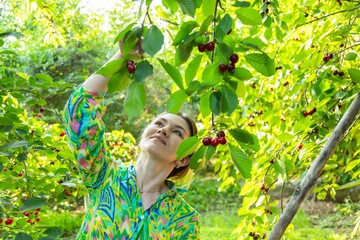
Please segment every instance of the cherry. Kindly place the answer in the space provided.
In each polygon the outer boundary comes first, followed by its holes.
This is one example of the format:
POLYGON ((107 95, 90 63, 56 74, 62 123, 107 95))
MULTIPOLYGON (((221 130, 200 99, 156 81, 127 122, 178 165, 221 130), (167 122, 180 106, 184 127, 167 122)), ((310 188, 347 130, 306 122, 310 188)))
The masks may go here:
POLYGON ((311 115, 315 113, 316 112, 316 108, 312 108, 308 113, 308 115, 311 115))
POLYGON ((39 111, 42 112, 44 112, 46 110, 42 107, 40 107, 39 111))
POLYGON ((37 216, 36 221, 39 222, 40 220, 39 216, 38 218, 37 216))
POLYGON ((231 72, 233 72, 235 69, 235 64, 233 63, 232 63, 228 64, 227 68, 228 66, 228 71, 231 72))
POLYGON ((211 144, 211 138, 209 137, 205 137, 202 141, 203 145, 208 146, 211 144))
POLYGON ((219 139, 219 143, 223 145, 225 145, 227 141, 225 137, 220 137, 219 139))
POLYGON ((275 163, 275 159, 270 159, 270 161, 268 161, 272 164, 273 164, 275 163))
POLYGON ((265 183, 262 183, 260 187, 260 190, 265 190, 266 188, 265 183))
POLYGON ((340 72, 337 74, 341 77, 343 77, 344 76, 344 72, 340 72))
POLYGON ((7 172, 7 168, 4 168, 3 171, 6 172, 7 172))
POLYGON ((226 136, 224 130, 223 132, 222 130, 218 132, 217 135, 219 138, 224 137, 226 136))
POLYGON ((24 215, 28 217, 30 214, 29 212, 23 212, 24 215))
POLYGON ((329 55, 328 53, 328 58, 331 59, 335 56, 331 53, 329 55))
POLYGON ((334 70, 333 73, 333 75, 338 75, 339 74, 338 70, 334 70))
POLYGON ((27 219, 26 223, 27 222, 31 224, 32 223, 31 219, 27 219))
POLYGON ((210 43, 209 41, 206 45, 206 49, 209 51, 213 51, 215 48, 215 44, 212 40, 210 43))
POLYGON ((214 147, 218 146, 219 142, 219 139, 217 138, 212 138, 211 141, 211 145, 214 147))
POLYGON ((128 71, 131 75, 132 74, 136 71, 136 69, 135 65, 128 65, 127 69, 128 67, 128 71))
POLYGON ((40 211, 42 209, 40 208, 36 208, 36 211, 40 211))
POLYGON ((228 68, 229 67, 225 64, 219 64, 219 69, 221 73, 223 73, 227 72, 228 68))
POLYGON ((40 213, 37 211, 33 213, 35 214, 34 215, 36 216, 40 213))
POLYGON ((301 144, 300 143, 297 147, 299 150, 302 149, 303 145, 301 144))
POLYGON ((20 177, 24 176, 23 175, 22 172, 18 173, 19 178, 20 177))
POLYGON ((344 47, 344 43, 341 43, 340 46, 341 48, 344 47))
POLYGON ((40 118, 44 117, 43 116, 43 114, 42 113, 38 113, 37 117, 40 118))
POLYGON ((199 44, 198 47, 198 51, 201 52, 205 52, 207 48, 205 44, 199 44))
POLYGON ((4 219, 0 218, 0 224, 4 221, 2 220, 4 219))
POLYGON ((308 112, 304 111, 303 113, 304 117, 307 117, 309 115, 308 112))
POLYGON ((324 56, 323 59, 324 62, 327 62, 329 60, 328 56, 324 56))
POLYGON ((60 138, 61 137, 65 136, 66 133, 65 132, 61 132, 60 134, 60 138))
POLYGON ((232 54, 229 59, 230 59, 231 62, 235 64, 236 63, 238 62, 239 58, 237 54, 232 54))
POLYGON ((13 219, 12 218, 8 218, 5 222, 6 225, 11 225, 13 223, 13 219))

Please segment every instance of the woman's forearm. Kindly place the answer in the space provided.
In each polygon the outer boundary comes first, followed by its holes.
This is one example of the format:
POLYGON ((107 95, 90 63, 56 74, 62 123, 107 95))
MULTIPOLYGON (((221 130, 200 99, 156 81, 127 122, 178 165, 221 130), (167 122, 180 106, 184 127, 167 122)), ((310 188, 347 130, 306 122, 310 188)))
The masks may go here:
MULTIPOLYGON (((110 75, 109 77, 105 77, 99 74, 92 74, 83 84, 83 88, 88 91, 95 92, 106 92, 108 88, 108 82, 110 78, 110 75)), ((119 51, 117 51, 117 53, 112 56, 113 57, 109 59, 107 63, 121 58, 121 55, 119 51)))

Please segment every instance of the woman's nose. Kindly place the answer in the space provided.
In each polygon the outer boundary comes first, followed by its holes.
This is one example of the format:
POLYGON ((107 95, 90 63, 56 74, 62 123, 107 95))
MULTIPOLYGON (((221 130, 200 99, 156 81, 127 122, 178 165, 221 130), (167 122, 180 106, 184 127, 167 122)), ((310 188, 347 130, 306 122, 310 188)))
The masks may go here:
POLYGON ((164 127, 160 128, 159 128, 157 132, 164 135, 165 136, 169 135, 167 133, 167 129, 164 127))

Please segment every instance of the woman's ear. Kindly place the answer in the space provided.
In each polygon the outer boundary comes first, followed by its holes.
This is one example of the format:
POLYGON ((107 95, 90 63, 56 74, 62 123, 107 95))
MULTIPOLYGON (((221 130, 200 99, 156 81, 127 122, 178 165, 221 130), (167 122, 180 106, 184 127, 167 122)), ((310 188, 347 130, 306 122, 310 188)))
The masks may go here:
POLYGON ((190 158, 188 155, 187 157, 185 157, 182 159, 177 161, 176 164, 176 168, 178 168, 186 166, 189 164, 190 158))

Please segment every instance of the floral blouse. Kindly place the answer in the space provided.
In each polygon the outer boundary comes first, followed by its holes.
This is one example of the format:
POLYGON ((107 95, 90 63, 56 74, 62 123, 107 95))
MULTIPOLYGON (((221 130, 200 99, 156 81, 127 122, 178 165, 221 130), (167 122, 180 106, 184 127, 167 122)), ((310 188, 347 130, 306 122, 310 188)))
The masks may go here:
POLYGON ((87 91, 80 85, 71 95, 65 107, 64 118, 67 135, 75 155, 82 180, 89 192, 89 196, 87 204, 88 208, 79 233, 76 239, 142 239, 199 239, 199 215, 181 196, 178 189, 172 184, 168 183, 170 190, 159 196, 154 204, 147 211, 143 208, 141 195, 136 183, 136 173, 133 165, 126 166, 123 162, 112 160, 104 139, 105 128, 102 119, 105 109, 103 101, 104 93, 87 91))

